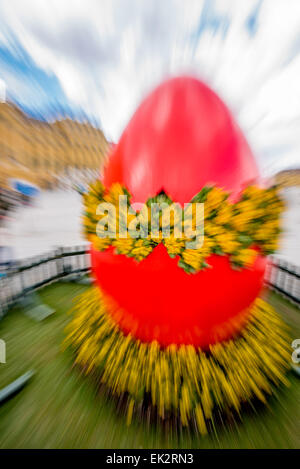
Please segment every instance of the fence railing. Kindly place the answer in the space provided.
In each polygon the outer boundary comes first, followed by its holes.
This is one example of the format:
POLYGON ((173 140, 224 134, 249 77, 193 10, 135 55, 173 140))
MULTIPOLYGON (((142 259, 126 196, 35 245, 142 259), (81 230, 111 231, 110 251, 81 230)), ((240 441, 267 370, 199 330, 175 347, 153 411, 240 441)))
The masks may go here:
POLYGON ((46 285, 71 275, 87 273, 90 269, 90 258, 87 246, 78 246, 74 247, 67 247, 59 248, 49 253, 24 260, 6 264, 1 266, 0 273, 0 317, 14 304, 25 295, 34 291, 46 285))
POLYGON ((286 261, 273 257, 272 257, 268 263, 265 275, 265 281, 268 287, 276 291, 300 307, 300 267, 286 261))
MULTIPOLYGON (((59 280, 70 275, 87 273, 90 269, 90 257, 87 246, 77 246, 60 248, 45 255, 38 256, 22 261, 18 261, 6 266, 2 266, 0 273, 0 318, 13 305, 25 295, 34 291, 48 284, 59 280)), ((285 261, 272 257, 269 262, 266 270, 265 281, 267 286, 283 295, 300 307, 300 267, 295 266, 285 261)))

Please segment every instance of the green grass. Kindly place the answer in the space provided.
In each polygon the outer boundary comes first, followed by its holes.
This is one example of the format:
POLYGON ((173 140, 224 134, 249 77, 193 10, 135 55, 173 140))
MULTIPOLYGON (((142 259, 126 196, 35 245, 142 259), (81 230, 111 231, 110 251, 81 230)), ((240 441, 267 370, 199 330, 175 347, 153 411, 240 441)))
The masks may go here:
MULTIPOLYGON (((134 420, 130 427, 126 426, 124 417, 117 409, 114 401, 97 392, 93 382, 86 377, 80 375, 78 369, 72 368, 72 357, 70 352, 61 352, 61 343, 64 337, 64 328, 70 319, 67 313, 75 296, 88 288, 71 284, 56 284, 46 288, 39 293, 44 302, 56 309, 56 313, 42 322, 37 323, 25 316, 22 310, 15 308, 0 322, 0 337, 6 341, 7 351, 7 364, 0 364, 0 389, 30 369, 34 369, 36 373, 31 382, 17 395, 0 407, 0 448, 178 448, 299 448, 300 438, 299 424, 300 418, 300 379, 289 374, 290 387, 280 390, 277 395, 271 398, 268 406, 246 412, 241 423, 233 423, 225 428, 220 428, 217 436, 213 435, 203 438, 185 429, 166 428, 159 425, 149 425, 145 422, 134 420)), ((274 305, 291 327, 291 338, 300 338, 300 311, 274 293, 265 293, 269 302, 274 305)))

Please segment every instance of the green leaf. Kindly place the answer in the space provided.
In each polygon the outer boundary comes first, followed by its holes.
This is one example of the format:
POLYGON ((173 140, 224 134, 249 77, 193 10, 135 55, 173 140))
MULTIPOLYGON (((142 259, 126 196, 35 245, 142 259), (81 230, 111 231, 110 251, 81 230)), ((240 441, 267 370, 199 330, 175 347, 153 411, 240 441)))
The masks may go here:
POLYGON ((191 203, 201 203, 205 202, 206 198, 207 198, 207 194, 213 189, 213 186, 206 186, 202 188, 201 191, 192 198, 191 203))
POLYGON ((248 235, 244 234, 240 234, 238 237, 238 241, 244 246, 242 247, 247 247, 251 245, 253 242, 252 238, 248 235))
POLYGON ((194 273, 196 272, 195 269, 194 269, 189 265, 185 263, 181 258, 178 263, 178 266, 184 269, 186 271, 184 272, 190 273, 194 273))

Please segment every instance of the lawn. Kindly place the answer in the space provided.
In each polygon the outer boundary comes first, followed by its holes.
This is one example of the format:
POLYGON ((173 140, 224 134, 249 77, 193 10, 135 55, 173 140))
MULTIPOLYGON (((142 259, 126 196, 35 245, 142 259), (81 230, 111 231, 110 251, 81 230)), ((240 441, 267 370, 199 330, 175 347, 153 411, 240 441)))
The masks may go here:
MULTIPOLYGON (((300 448, 300 380, 291 373, 289 374, 290 388, 282 389, 270 399, 267 407, 249 411, 243 416, 243 421, 220 429, 217 435, 201 437, 186 429, 164 428, 160 425, 149 425, 145 422, 134 420, 131 426, 127 427, 124 416, 116 409, 115 402, 98 393, 93 382, 79 373, 78 369, 72 367, 72 357, 70 352, 61 352, 61 343, 64 337, 64 328, 70 319, 67 313, 75 297, 88 287, 59 283, 46 288, 39 293, 44 302, 56 309, 56 313, 42 322, 38 323, 27 317, 21 309, 15 308, 0 322, 0 338, 6 340, 7 354, 7 364, 0 364, 0 389, 30 369, 34 369, 36 373, 32 380, 19 394, 0 406, 0 448, 178 448, 300 448)), ((291 335, 292 339, 300 337, 300 310, 274 293, 265 292, 265 296, 291 327, 291 335)))

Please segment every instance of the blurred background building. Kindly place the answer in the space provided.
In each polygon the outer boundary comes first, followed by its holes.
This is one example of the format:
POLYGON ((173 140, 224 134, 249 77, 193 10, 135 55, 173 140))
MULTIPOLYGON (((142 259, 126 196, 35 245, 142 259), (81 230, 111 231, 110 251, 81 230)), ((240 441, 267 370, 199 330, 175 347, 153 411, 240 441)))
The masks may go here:
POLYGON ((88 123, 81 123, 67 118, 49 123, 28 117, 22 110, 12 103, 0 102, 0 187, 9 188, 11 179, 22 179, 38 185, 43 189, 53 188, 60 184, 63 184, 65 179, 76 184, 77 180, 82 182, 92 177, 94 172, 98 172, 105 160, 109 145, 102 131, 88 123))
POLYGON ((300 169, 292 169, 290 170, 284 170, 276 174, 275 178, 275 182, 283 187, 291 187, 300 186, 300 169))

